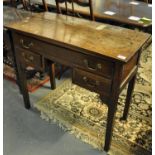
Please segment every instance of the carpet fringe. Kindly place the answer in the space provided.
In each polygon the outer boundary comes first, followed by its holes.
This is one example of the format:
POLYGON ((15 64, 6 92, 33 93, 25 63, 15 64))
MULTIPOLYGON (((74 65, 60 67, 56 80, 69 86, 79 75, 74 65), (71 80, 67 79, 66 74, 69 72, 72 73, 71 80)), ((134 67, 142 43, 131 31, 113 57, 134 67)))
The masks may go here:
POLYGON ((67 127, 69 126, 65 127, 67 126, 61 122, 53 116, 50 115, 48 116, 43 112, 41 112, 41 118, 46 121, 52 123, 50 122, 54 123, 60 127, 63 131, 67 132, 72 135, 73 135, 77 138, 80 139, 87 144, 93 145, 91 146, 95 149, 98 149, 99 151, 103 151, 103 148, 104 144, 98 144, 98 141, 97 141, 93 138, 88 137, 86 134, 82 133, 80 132, 82 131, 78 131, 78 129, 72 126, 73 127, 67 127), (50 116, 50 118, 48 117, 50 116))

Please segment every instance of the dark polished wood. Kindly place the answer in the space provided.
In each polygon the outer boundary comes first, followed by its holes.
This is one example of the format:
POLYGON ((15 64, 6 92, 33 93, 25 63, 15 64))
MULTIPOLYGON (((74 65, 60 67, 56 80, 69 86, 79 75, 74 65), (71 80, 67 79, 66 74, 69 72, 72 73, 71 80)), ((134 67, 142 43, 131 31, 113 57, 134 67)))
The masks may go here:
MULTIPOLYGON (((18 76, 18 71, 16 61, 16 59, 14 55, 14 46, 12 42, 11 36, 9 31, 5 26, 5 25, 18 22, 19 21, 26 20, 35 15, 36 13, 31 12, 24 10, 20 10, 15 8, 4 6, 3 9, 3 17, 4 25, 3 34, 4 38, 3 40, 6 45, 9 49, 10 53, 12 53, 14 64, 15 71, 17 76, 17 81, 16 81, 22 93, 22 90, 20 86, 20 81, 19 83, 20 78, 18 76)), ((29 52, 29 48, 32 46, 31 44, 33 40, 31 42, 30 38, 26 38, 24 35, 22 39, 21 37, 20 40, 16 39, 17 37, 18 39, 18 35, 17 34, 14 41, 17 46, 23 52, 17 53, 21 59, 20 59, 22 67, 26 69, 28 66, 35 67, 35 69, 41 73, 43 73, 45 69, 45 58, 44 60, 43 56, 37 54, 30 51, 29 52)), ((51 88, 54 89, 55 87, 55 82, 54 78, 55 74, 54 66, 52 66, 51 71, 48 69, 49 74, 51 77, 49 78, 54 80, 50 80, 51 84, 51 88), (53 73, 51 72, 52 70, 53 72, 53 73)), ((36 42, 35 44, 37 47, 37 48, 34 49, 36 50, 38 49, 38 45, 36 42)), ((38 17, 39 19, 39 16, 38 17)))
MULTIPOLYGON (((143 23, 141 22, 128 19, 131 16, 135 16, 141 18, 145 17, 152 20, 152 7, 148 7, 148 4, 144 2, 136 1, 140 4, 136 5, 133 5, 129 3, 133 1, 133 0, 92 0, 93 10, 94 17, 95 19, 112 21, 120 23, 143 28, 149 27, 152 25, 152 21, 147 23, 143 23), (113 15, 108 15, 104 13, 106 11, 111 11, 117 13, 113 15)), ((74 11, 83 15, 89 16, 89 9, 76 5, 74 6, 74 11)), ((49 7, 56 8, 56 5, 55 0, 46 0, 46 2, 49 7)), ((63 3, 61 6, 62 10, 65 10, 65 6, 63 3)), ((72 6, 70 5, 68 5, 68 9, 71 10, 72 10, 72 6)), ((89 0, 85 0, 83 1, 87 1, 89 0)))
MULTIPOLYGON (((9 30, 5 28, 6 23, 7 24, 10 24, 15 22, 20 21, 26 18, 30 18, 28 17, 32 16, 32 13, 15 9, 15 8, 3 6, 3 22, 4 26, 3 31, 3 42, 6 44, 7 48, 7 52, 10 52, 13 58, 13 66, 15 70, 17 79, 16 80, 17 83, 19 87, 21 94, 22 92, 22 88, 21 88, 19 80, 20 80, 19 75, 17 68, 17 66, 14 47, 12 36, 10 31, 7 31, 9 30)), ((5 52, 4 50, 3 52, 5 52)))
POLYGON ((3 0, 3 4, 6 5, 12 6, 13 7, 17 7, 17 6, 20 2, 20 0, 3 0))
MULTIPOLYGON (((128 62, 135 54, 135 52, 141 48, 146 37, 151 36, 148 34, 123 28, 106 24, 99 23, 68 16, 66 16, 59 14, 50 13, 46 12, 47 13, 43 13, 35 14, 30 18, 11 24, 11 28, 23 32, 19 34, 21 35, 27 33, 29 34, 28 37, 31 37, 30 40, 34 39, 33 45, 30 49, 36 48, 38 53, 42 52, 45 48, 51 48, 51 39, 53 43, 53 47, 57 50, 58 53, 51 51, 48 53, 52 53, 57 56, 57 54, 62 58, 61 54, 63 54, 63 52, 60 51, 58 46, 64 45, 66 51, 66 57, 64 53, 64 58, 67 62, 69 58, 67 54, 72 54, 75 49, 76 51, 80 51, 84 54, 87 54, 87 51, 89 51, 91 55, 95 55, 99 57, 103 55, 108 59, 118 61, 124 63, 128 62), (71 49, 67 53, 67 48, 71 49), (39 38, 38 40, 34 40, 37 38, 39 38), (48 42, 50 44, 45 44, 48 42)), ((9 25, 6 24, 5 27, 10 29, 9 25)), ((45 50, 45 55, 48 54, 45 50)), ((19 40, 24 37, 22 36, 19 40)), ((24 36, 27 37, 27 35, 24 36)), ((74 61, 76 60, 71 60, 74 61)))
MULTIPOLYGON (((74 6, 75 4, 79 5, 83 7, 88 7, 89 9, 89 15, 88 15, 91 20, 94 20, 93 8, 92 4, 92 0, 87 0, 89 1, 85 2, 82 0, 55 0, 57 11, 57 13, 62 13, 62 11, 60 5, 60 4, 65 3, 65 13, 68 15, 73 16, 77 16, 75 11, 74 6), (68 7, 68 3, 70 3, 72 7, 71 11, 68 7)), ((66 66, 62 66, 61 64, 61 69, 60 71, 62 71, 59 73, 64 73, 62 72, 64 71, 68 68, 66 66)), ((60 75, 58 78, 59 80, 62 75, 63 74, 61 74, 60 75)))
POLYGON ((129 86, 126 104, 125 106, 124 117, 125 118, 128 112, 129 106, 129 102, 131 99, 132 92, 134 88, 134 78, 136 75, 138 67, 138 63, 141 51, 145 44, 151 37, 149 34, 127 29, 106 24, 99 23, 68 16, 45 12, 47 13, 36 14, 30 18, 11 24, 7 24, 4 26, 11 31, 13 37, 15 49, 15 54, 17 61, 19 72, 19 76, 23 93, 24 101, 26 109, 30 107, 29 97, 28 92, 25 87, 25 79, 18 55, 23 52, 22 48, 29 48, 27 50, 38 55, 42 56, 52 62, 56 62, 73 68, 73 82, 83 87, 96 92, 101 96, 101 99, 108 105, 107 123, 104 148, 107 152, 110 147, 115 116, 119 94, 129 82, 129 86))
MULTIPOLYGON (((29 3, 33 3, 33 1, 21 0, 21 2, 23 6, 23 8, 26 10, 30 10, 28 9, 32 10, 31 6, 32 7, 31 5, 33 5, 29 3)), ((45 11, 48 11, 48 6, 46 2, 46 0, 42 0, 42 4, 45 11)), ((35 4, 35 3, 34 2, 34 4, 35 4)))
POLYGON ((85 1, 81 0, 55 0, 57 11, 59 13, 61 13, 61 10, 60 3, 65 3, 65 8, 67 15, 70 10, 72 14, 75 15, 76 11, 75 10, 75 6, 73 5, 77 4, 79 6, 84 7, 88 7, 89 9, 89 15, 92 21, 93 19, 94 21, 94 16, 93 9, 92 0, 85 1), (68 7, 68 1, 70 3, 72 7, 71 6, 71 11, 69 6, 69 9, 68 7))
POLYGON ((73 72, 73 83, 75 83, 79 85, 92 91, 96 92, 100 94, 105 94, 103 95, 109 97, 109 92, 111 91, 111 87, 112 81, 111 79, 105 78, 101 76, 84 71, 80 69, 74 69, 73 72))
POLYGON ((117 62, 115 62, 115 66, 113 80, 113 85, 112 85, 110 94, 109 99, 107 103, 108 103, 108 108, 107 121, 106 132, 105 139, 104 150, 107 151, 110 149, 111 141, 112 137, 112 133, 114 125, 114 120, 117 108, 117 106, 119 95, 119 89, 121 82, 122 68, 122 64, 121 64, 117 62))
POLYGON ((50 61, 48 61, 47 66, 48 64, 48 69, 50 80, 51 85, 51 89, 55 89, 56 87, 55 74, 55 66, 54 62, 50 61))
POLYGON ((137 0, 139 1, 147 3, 151 3, 152 5, 152 0, 137 0))
POLYGON ((127 91, 127 94, 125 106, 122 118, 120 119, 125 120, 127 119, 127 118, 130 105, 132 97, 133 89, 135 84, 136 78, 136 74, 131 80, 129 83, 127 91))
POLYGON ((45 11, 48 11, 48 7, 46 1, 47 0, 42 0, 45 11))
MULTIPOLYGON (((23 97, 24 101, 25 108, 28 109, 31 107, 30 102, 29 96, 27 88, 27 81, 26 77, 25 66, 24 67, 21 65, 21 61, 20 61, 21 59, 17 53, 19 53, 20 49, 16 48, 15 49, 16 53, 17 51, 16 56, 16 61, 18 73, 20 85, 20 90, 21 88, 22 95, 26 97, 23 97)), ((14 44, 16 43, 14 42, 13 42, 14 44)))

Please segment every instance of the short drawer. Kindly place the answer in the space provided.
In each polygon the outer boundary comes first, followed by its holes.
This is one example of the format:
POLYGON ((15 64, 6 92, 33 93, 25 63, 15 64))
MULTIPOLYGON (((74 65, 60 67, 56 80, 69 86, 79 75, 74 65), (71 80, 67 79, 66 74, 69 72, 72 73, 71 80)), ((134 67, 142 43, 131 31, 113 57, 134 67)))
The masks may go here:
POLYGON ((108 95, 110 93, 111 89, 111 80, 97 75, 91 73, 78 69, 74 69, 73 72, 73 83, 74 83, 85 88, 98 93, 101 94, 106 94, 108 95))
POLYGON ((22 66, 23 65, 25 67, 29 66, 34 67, 37 69, 42 70, 44 65, 43 66, 43 61, 42 57, 38 54, 34 53, 30 51, 19 48, 16 48, 16 54, 18 58, 18 62, 19 60, 22 66))
POLYGON ((95 74, 110 78, 112 77, 113 73, 114 66, 113 63, 99 58, 99 57, 87 55, 85 54, 80 54, 76 56, 74 60, 74 64, 75 62, 77 66, 84 69, 85 70, 89 72, 95 73, 95 74))
POLYGON ((46 47, 46 44, 41 41, 38 40, 31 37, 26 36, 21 34, 16 33, 15 32, 13 36, 14 40, 15 46, 16 47, 32 51, 39 51, 37 50, 42 51, 44 51, 46 47))

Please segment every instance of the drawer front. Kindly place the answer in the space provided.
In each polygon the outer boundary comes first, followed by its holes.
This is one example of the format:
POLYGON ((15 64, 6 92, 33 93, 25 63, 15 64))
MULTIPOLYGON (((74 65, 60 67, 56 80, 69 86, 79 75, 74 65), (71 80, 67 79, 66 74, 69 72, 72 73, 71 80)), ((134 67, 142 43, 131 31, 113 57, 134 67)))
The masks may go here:
POLYGON ((25 67, 29 66, 34 67, 37 69, 43 69, 43 65, 42 58, 39 54, 34 53, 30 51, 19 48, 16 48, 16 54, 18 58, 19 62, 20 60, 21 65, 23 65, 25 67))
POLYGON ((44 51, 46 46, 46 44, 41 41, 38 40, 34 38, 20 34, 14 33, 13 38, 14 39, 15 47, 16 47, 32 51, 44 51))
POLYGON ((100 94, 104 94, 108 96, 110 94, 111 88, 111 80, 106 78, 100 77, 102 76, 95 75, 91 73, 78 69, 74 69, 73 72, 73 83, 74 83, 85 88, 98 93, 100 94))
POLYGON ((111 78, 113 74, 113 67, 114 69, 113 65, 114 66, 112 62, 107 61, 94 56, 91 56, 83 54, 78 54, 80 55, 76 56, 74 61, 77 65, 79 67, 87 71, 100 75, 106 77, 111 78))
POLYGON ((77 68, 80 68, 93 73, 106 77, 111 78, 113 74, 113 63, 102 59, 98 57, 74 51, 73 50, 58 46, 51 44, 49 44, 39 40, 33 38, 18 34, 15 33, 14 36, 14 41, 16 45, 15 46, 32 51, 34 51, 41 54, 42 55, 47 58, 52 59, 52 60, 72 67, 73 66, 77 68))

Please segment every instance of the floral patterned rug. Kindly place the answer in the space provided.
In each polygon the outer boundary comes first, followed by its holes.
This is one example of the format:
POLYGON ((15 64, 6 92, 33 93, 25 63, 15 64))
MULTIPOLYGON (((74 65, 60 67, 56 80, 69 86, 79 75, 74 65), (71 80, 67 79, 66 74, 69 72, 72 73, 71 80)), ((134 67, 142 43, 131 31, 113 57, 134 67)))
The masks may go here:
MULTIPOLYGON (((68 79, 55 90, 51 92, 41 100, 34 104, 34 107, 38 109, 41 113, 41 117, 45 120, 51 122, 55 122, 66 131, 67 131, 83 141, 91 145, 97 149, 102 150, 104 145, 105 130, 106 124, 107 106, 100 100, 99 95, 93 92, 89 91, 74 84, 68 79)), ((111 148, 109 152, 110 155, 150 155, 152 151, 152 100, 151 102, 152 94, 152 83, 151 79, 152 75, 152 46, 150 45, 142 54, 140 62, 140 66, 138 72, 136 85, 134 91, 128 119, 127 121, 120 121, 123 112, 126 90, 123 91, 120 96, 116 116, 114 128, 111 148)))

